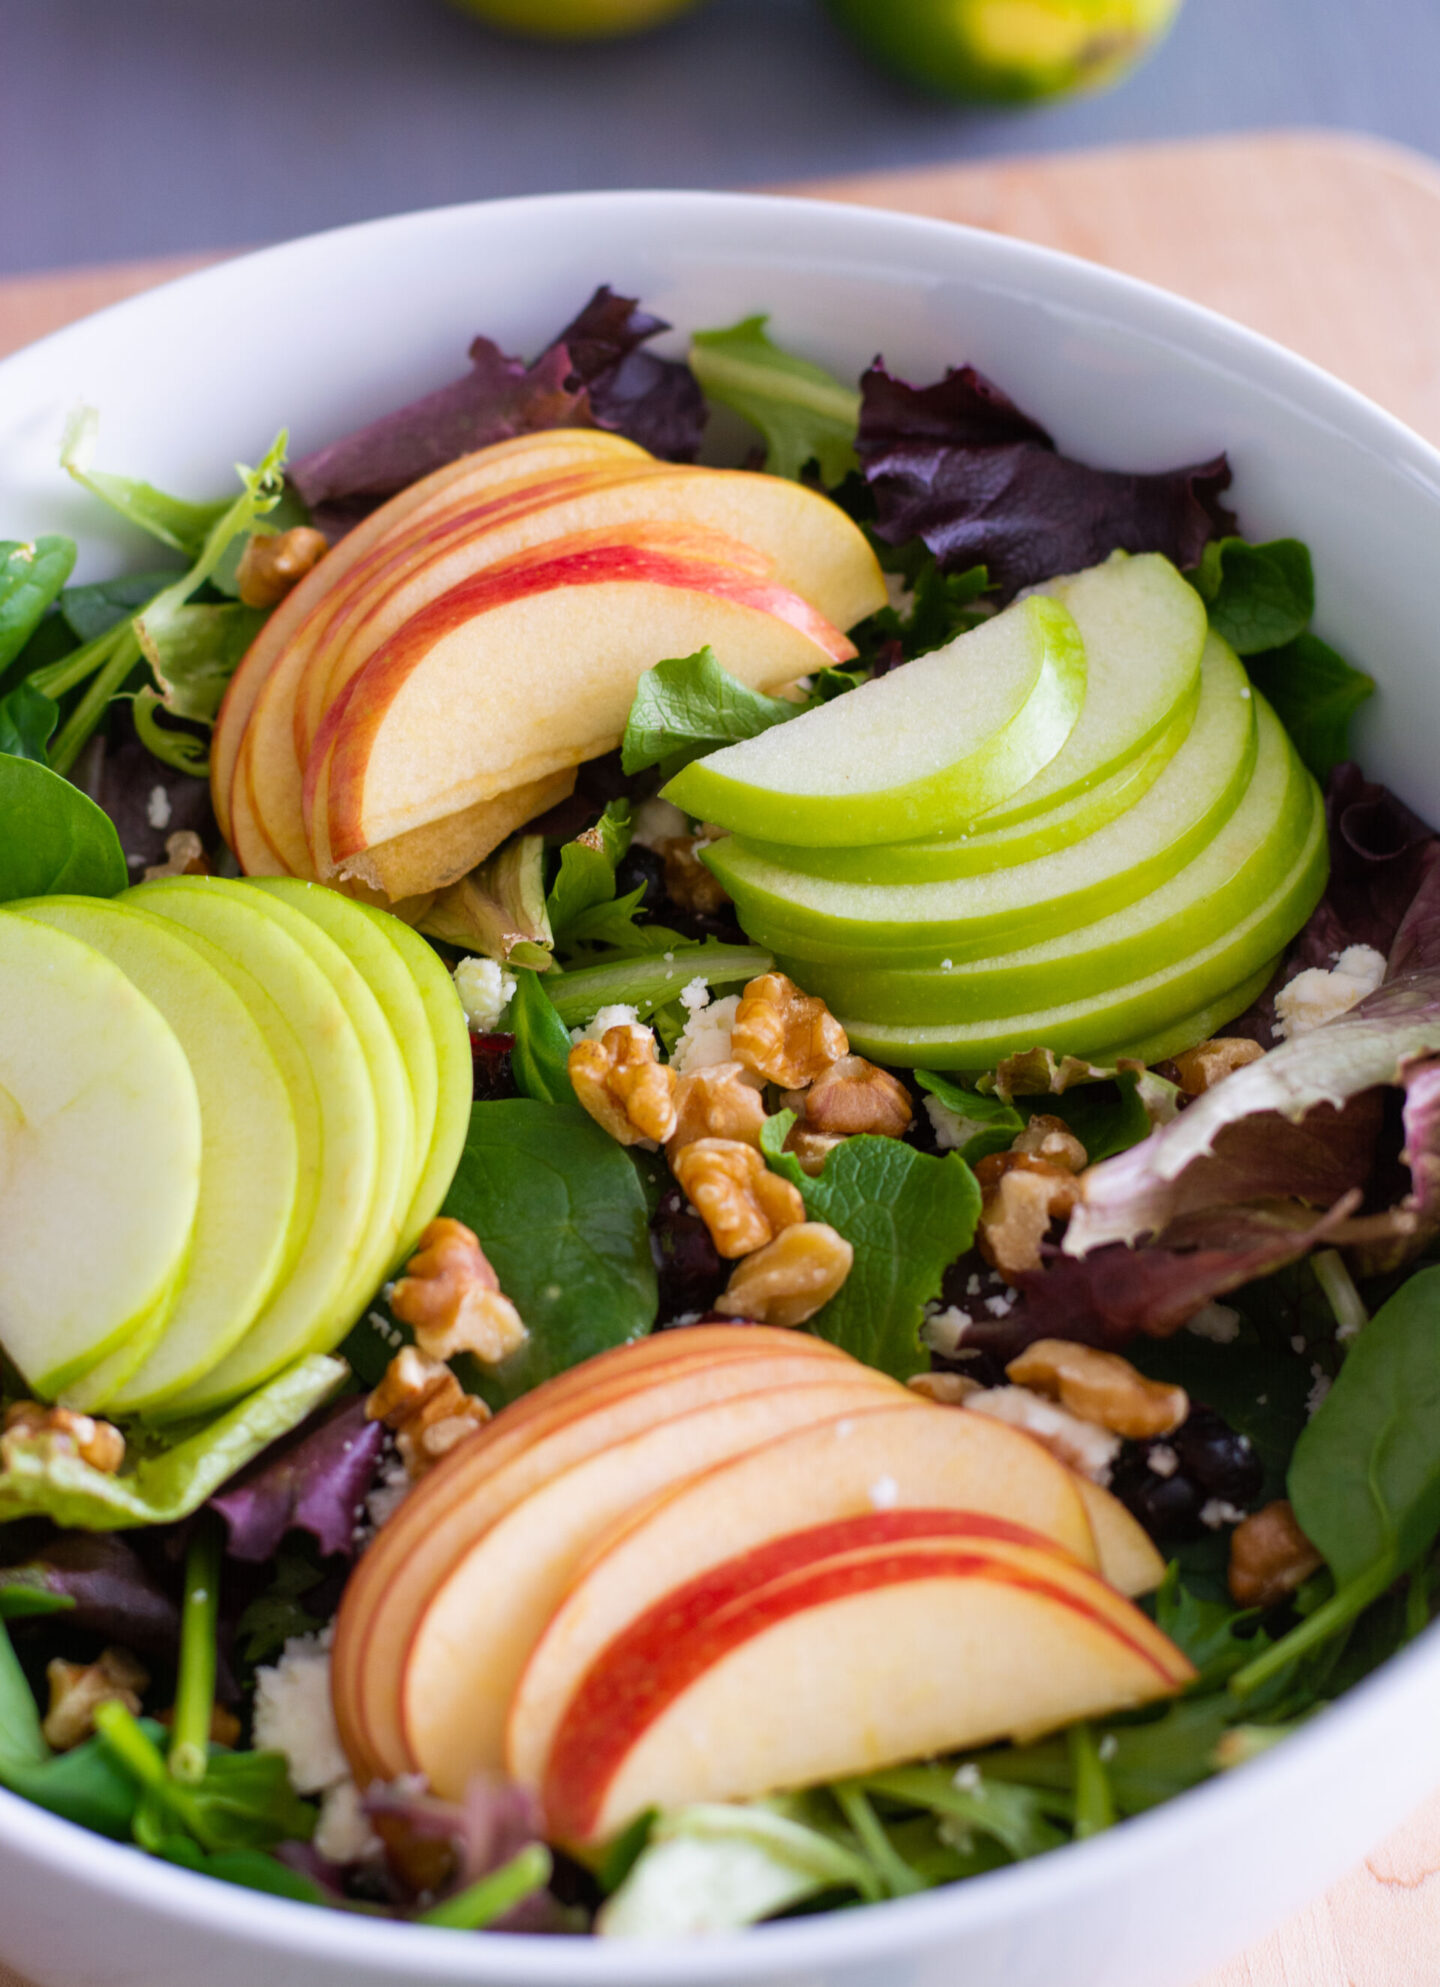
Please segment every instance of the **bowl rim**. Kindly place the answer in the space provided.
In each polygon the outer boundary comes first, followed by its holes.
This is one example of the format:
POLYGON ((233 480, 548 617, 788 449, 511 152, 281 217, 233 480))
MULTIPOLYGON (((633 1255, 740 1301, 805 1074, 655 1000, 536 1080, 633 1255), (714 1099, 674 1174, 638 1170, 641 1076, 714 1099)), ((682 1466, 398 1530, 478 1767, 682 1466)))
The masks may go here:
MULTIPOLYGON (((94 1890, 258 1948, 358 1963, 368 1979, 378 1957, 420 1981, 528 1980, 535 1987, 674 1987, 675 1981, 720 1982, 758 1968, 851 1967, 1023 1916, 1032 1903, 1053 1906, 1121 1868, 1163 1864, 1199 1828, 1213 1834, 1240 1806, 1281 1800, 1287 1783, 1304 1781, 1323 1752, 1340 1752, 1383 1722, 1390 1701, 1419 1696, 1432 1671, 1440 1677, 1439 1621, 1282 1744, 1247 1765, 1242 1775, 1222 1774, 1087 1842, 912 1897, 700 1938, 635 1941, 440 1930, 352 1915, 233 1886, 147 1856, 132 1845, 110 1841, 0 1788, 0 1844, 42 1854, 55 1872, 69 1875, 83 1853, 82 1881, 94 1890)), ((1440 506, 1440 450, 1361 392, 1265 335, 1156 285, 1059 250, 959 223, 815 197, 642 188, 523 196, 418 209, 308 234, 222 260, 112 304, 0 359, 0 390, 37 355, 63 357, 66 344, 173 307, 173 300, 285 269, 286 262, 475 221, 498 210, 534 218, 625 209, 663 224, 691 215, 697 226, 789 213, 804 215, 817 256, 842 243, 853 253, 857 228, 890 249, 964 240, 982 272, 1014 289, 1031 272, 1063 288, 1062 301, 1102 315, 1107 305, 1130 332, 1184 346, 1187 356, 1232 375, 1311 421, 1321 420, 1407 476, 1440 506)))

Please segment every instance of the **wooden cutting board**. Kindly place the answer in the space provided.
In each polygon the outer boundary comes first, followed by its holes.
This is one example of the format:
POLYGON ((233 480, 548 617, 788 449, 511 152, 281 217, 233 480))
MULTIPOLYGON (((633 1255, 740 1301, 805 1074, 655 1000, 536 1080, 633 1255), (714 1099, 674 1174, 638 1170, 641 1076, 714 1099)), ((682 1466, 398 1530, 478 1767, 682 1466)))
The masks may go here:
MULTIPOLYGON (((1091 258, 1189 296, 1273 337, 1343 378, 1440 445, 1440 169, 1418 155, 1369 139, 1297 131, 922 169, 821 182, 787 190, 921 213, 1008 233, 1091 258)), ((1417 1987, 1440 1979, 1440 1798, 1440 1794, 1348 1878, 1276 1934, 1195 1987, 1417 1987)), ((194 256, 0 280, 0 355, 91 311, 217 258, 194 256)), ((0 1987, 24 1987, 1 1963, 0 1987)))

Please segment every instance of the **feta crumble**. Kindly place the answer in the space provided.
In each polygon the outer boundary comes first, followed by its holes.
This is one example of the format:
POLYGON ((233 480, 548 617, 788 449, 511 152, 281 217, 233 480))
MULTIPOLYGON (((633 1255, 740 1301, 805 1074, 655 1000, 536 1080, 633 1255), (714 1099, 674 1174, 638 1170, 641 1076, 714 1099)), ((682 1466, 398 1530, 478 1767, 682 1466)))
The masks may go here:
POLYGON ((888 1475, 882 1475, 869 1486, 868 1495, 870 1503, 875 1510, 882 1511, 894 1508, 899 1499, 899 1487, 895 1479, 888 1475))
POLYGON ((711 996, 708 984, 702 975, 697 975, 682 988, 678 997, 681 1005, 686 1009, 687 1015, 694 1016, 710 1004, 711 996))
POLYGON ((469 1026, 476 1033, 494 1033, 516 989, 516 981, 496 960, 481 956, 468 956, 454 968, 454 982, 469 1026))
POLYGON ((688 820, 681 810, 668 801, 656 797, 640 802, 633 814, 632 842, 653 850, 666 840, 688 835, 688 820))
POLYGON ((1227 1525, 1239 1525, 1247 1514, 1228 1501, 1212 1497, 1201 1509, 1199 1515, 1201 1524, 1213 1531, 1227 1525))
POLYGON ((1108 1764, 1117 1756, 1119 1748, 1119 1741, 1117 1735, 1113 1733, 1106 1733, 1100 1739, 1097 1746, 1097 1755, 1102 1764, 1108 1764))
POLYGON ((383 1852, 383 1846, 371 1827, 363 1807, 359 1789, 349 1778, 325 1792, 313 1840, 314 1847, 323 1858, 340 1866, 377 1859, 383 1852))
POLYGON ((928 1095, 923 1100, 940 1151, 956 1150, 963 1147, 974 1134, 975 1126, 936 1096, 928 1095))
POLYGON ((732 1029, 741 996, 733 995, 691 1010, 671 1058, 671 1066, 683 1074, 733 1060, 732 1051, 732 1029))
POLYGON ((1275 995, 1275 1034, 1282 1039, 1302 1034, 1347 1012, 1381 985, 1385 971, 1385 957, 1372 947, 1357 944, 1342 951, 1332 969, 1308 968, 1275 995))
POLYGON ((146 805, 147 820, 151 828, 158 832, 162 832, 169 827, 172 817, 172 809, 169 795, 163 785, 156 785, 149 792, 146 805))
POLYGON ((1179 1458, 1175 1449, 1168 1444, 1154 1443, 1147 1453, 1147 1466, 1155 1475, 1165 1478, 1174 1476, 1179 1466, 1179 1458))
POLYGON ((600 1041, 610 1028, 622 1026, 640 1027, 638 1010, 634 1005, 616 1003, 601 1008, 587 1026, 570 1030, 571 1042, 578 1043, 585 1040, 600 1041))
POLYGON ((974 1321, 970 1313, 957 1306, 927 1309, 922 1323, 920 1335, 923 1343, 931 1350, 947 1357, 955 1356, 967 1331, 974 1321))
POLYGON ((1121 1438, 1107 1429, 1084 1421, 1025 1387, 1006 1385, 972 1394, 965 1402, 965 1411, 987 1414, 1031 1435, 1071 1468, 1100 1485, 1107 1484, 1121 1447, 1121 1438))
POLYGON ((971 1793, 980 1793, 982 1785, 982 1776, 979 1766, 974 1762, 967 1762, 958 1768, 952 1777, 952 1783, 958 1790, 971 1793))
POLYGON ((1196 1335, 1219 1344, 1229 1344, 1238 1337, 1241 1323, 1239 1311, 1212 1300, 1187 1321, 1186 1329, 1196 1335))
POLYGON ((1312 1418, 1327 1397, 1333 1384, 1331 1377, 1324 1372, 1323 1368, 1316 1364, 1311 1366, 1312 1384, 1307 1395, 1305 1406, 1307 1418, 1312 1418))
POLYGON ((330 1685, 330 1629, 320 1633, 287 1639, 279 1663, 257 1669, 253 1725, 255 1749, 279 1751, 286 1759, 292 1784, 300 1795, 313 1795, 337 1786, 349 1777, 348 1763, 342 1749, 332 1707, 330 1685))

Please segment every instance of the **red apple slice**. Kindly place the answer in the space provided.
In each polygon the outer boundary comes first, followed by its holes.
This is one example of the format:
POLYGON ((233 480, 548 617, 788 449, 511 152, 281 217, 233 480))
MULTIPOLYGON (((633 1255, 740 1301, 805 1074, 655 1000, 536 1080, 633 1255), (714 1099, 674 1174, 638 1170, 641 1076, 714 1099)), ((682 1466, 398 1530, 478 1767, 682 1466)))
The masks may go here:
POLYGON ((1097 1552, 1074 1475, 1035 1442, 1013 1428, 936 1406, 917 1414, 886 1404, 793 1432, 674 1486, 599 1539, 533 1652, 512 1700, 507 1729, 507 1770, 518 1782, 537 1786, 559 1721, 590 1663, 629 1623, 700 1572, 793 1532, 877 1508, 967 1511, 1011 1519, 1094 1568, 1097 1552))
POLYGON ((328 710, 306 769, 306 821, 318 867, 330 874, 363 849, 528 780, 606 751, 620 740, 638 676, 655 662, 711 644, 724 666, 752 687, 772 689, 855 652, 850 642, 801 598, 764 577, 749 549, 712 534, 652 530, 629 540, 581 537, 486 571, 428 605, 375 653, 328 710), (321 768, 326 772, 326 811, 314 804, 321 768))
POLYGON ((551 1836, 576 1845, 603 1841, 648 1807, 751 1798, 774 1790, 817 1784, 919 1757, 1049 1730, 1081 1718, 1111 1714, 1175 1692, 1194 1676, 1189 1663, 1148 1619, 1089 1570, 1005 1521, 972 1514, 888 1510, 813 1528, 725 1562, 675 1590, 613 1640, 585 1675, 561 1722, 540 1789, 551 1836))
MULTIPOLYGON (((822 1341, 769 1327, 715 1326, 665 1333, 599 1356, 545 1384, 497 1416, 487 1429, 455 1451, 416 1488, 371 1547, 347 1586, 338 1620, 331 1681, 343 1740, 361 1781, 409 1770, 397 1719, 401 1662, 415 1622, 433 1592, 477 1535, 533 1488, 606 1446, 674 1413, 766 1385, 786 1385, 819 1371, 870 1372, 822 1341)), ((872 1373, 881 1388, 894 1384, 872 1373)))
MULTIPOLYGON (((790 1429, 857 1411, 883 1391, 904 1404, 905 1390, 857 1364, 792 1382, 734 1395, 677 1413, 601 1450, 526 1495, 476 1540, 435 1592, 417 1623, 404 1659, 399 1718, 411 1763, 443 1797, 458 1797, 475 1774, 503 1770, 505 1716, 520 1673, 585 1553, 604 1529, 653 1492, 790 1429)), ((922 1416, 924 1404, 912 1399, 904 1411, 922 1416)))

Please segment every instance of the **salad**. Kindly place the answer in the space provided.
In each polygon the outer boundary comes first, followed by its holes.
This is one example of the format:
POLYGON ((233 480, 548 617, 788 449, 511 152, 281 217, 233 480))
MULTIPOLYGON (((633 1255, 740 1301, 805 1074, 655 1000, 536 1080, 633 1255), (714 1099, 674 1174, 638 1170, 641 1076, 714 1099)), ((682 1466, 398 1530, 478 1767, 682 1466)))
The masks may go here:
POLYGON ((282 433, 227 499, 193 502, 108 471, 94 413, 71 418, 62 468, 157 541, 151 570, 75 585, 68 539, 0 545, 0 1786, 88 1829, 213 1878, 324 1907, 459 1929, 655 1938, 861 1905, 963 1880, 1106 1830, 1275 1745, 1428 1626, 1439 1523, 1440 836, 1349 758, 1348 723, 1375 686, 1311 630, 1315 584, 1304 544, 1244 537, 1225 457, 1144 476, 1080 463, 973 367, 916 387, 875 361, 855 388, 774 343, 762 318, 694 335, 686 364, 650 350, 663 323, 604 288, 530 364, 477 337, 464 378, 296 461, 282 433), (716 407, 752 438, 738 463, 705 434, 716 407))

